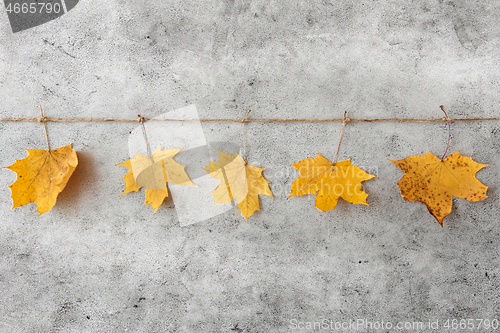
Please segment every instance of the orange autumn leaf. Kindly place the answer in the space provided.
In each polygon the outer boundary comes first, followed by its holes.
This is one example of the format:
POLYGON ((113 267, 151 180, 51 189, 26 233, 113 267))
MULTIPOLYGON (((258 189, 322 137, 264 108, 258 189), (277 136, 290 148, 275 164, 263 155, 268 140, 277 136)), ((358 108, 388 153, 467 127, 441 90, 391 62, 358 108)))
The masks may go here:
POLYGON ((66 146, 51 150, 43 150, 27 149, 28 156, 21 160, 18 160, 12 165, 5 167, 17 173, 17 179, 13 184, 9 186, 12 192, 13 205, 12 209, 30 203, 35 203, 37 206, 37 212, 41 215, 51 210, 55 204, 58 194, 63 190, 76 167, 78 163, 77 154, 72 148, 71 144, 66 146))
POLYGON ((197 186, 191 182, 185 170, 185 166, 176 162, 173 158, 182 149, 164 149, 158 148, 154 153, 148 156, 137 154, 135 158, 126 161, 117 165, 125 166, 129 169, 126 175, 121 179, 125 181, 125 190, 120 196, 130 192, 137 191, 143 186, 146 190, 146 198, 145 205, 150 205, 156 211, 168 195, 168 190, 167 181, 177 185, 184 185, 197 186))
POLYGON ((487 198, 486 193, 487 187, 480 182, 475 176, 476 172, 488 165, 476 163, 471 157, 461 156, 459 151, 442 160, 430 153, 425 155, 411 156, 401 160, 389 160, 404 171, 404 175, 398 182, 402 196, 407 201, 419 201, 423 203, 427 206, 428 210, 442 226, 445 217, 451 212, 452 206, 452 199, 454 196, 468 200, 473 202, 483 200, 487 198))
POLYGON ((237 152, 235 155, 218 151, 219 161, 210 161, 210 164, 203 169, 213 178, 221 180, 221 182, 215 190, 211 192, 214 198, 215 204, 230 204, 235 197, 238 203, 238 208, 242 215, 247 220, 256 211, 260 211, 259 200, 258 194, 269 196, 274 199, 269 187, 269 182, 263 177, 262 173, 264 169, 249 165, 244 160, 237 152))
POLYGON ((300 172, 299 176, 292 184, 292 190, 288 198, 295 196, 300 196, 317 193, 315 206, 322 211, 334 210, 340 197, 353 204, 361 204, 368 205, 366 201, 368 194, 362 190, 361 182, 376 177, 367 173, 358 167, 351 164, 351 159, 333 163, 319 154, 316 158, 305 159, 291 165, 300 172))

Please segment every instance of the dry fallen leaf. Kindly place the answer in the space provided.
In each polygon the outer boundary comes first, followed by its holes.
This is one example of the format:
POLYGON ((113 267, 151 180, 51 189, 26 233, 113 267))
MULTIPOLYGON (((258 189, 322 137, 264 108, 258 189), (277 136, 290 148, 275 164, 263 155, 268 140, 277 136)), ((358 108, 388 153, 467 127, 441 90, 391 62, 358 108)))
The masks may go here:
POLYGON ((292 183, 292 190, 288 198, 295 196, 300 196, 317 193, 315 206, 322 211, 333 210, 336 206, 339 197, 353 204, 361 204, 368 205, 366 201, 367 193, 362 190, 361 182, 376 177, 365 172, 357 166, 351 164, 351 159, 333 163, 319 154, 316 158, 305 159, 291 165, 300 172, 300 176, 292 183))
POLYGON ((185 166, 176 162, 173 158, 182 149, 164 149, 158 148, 152 155, 148 156, 137 154, 135 158, 126 161, 118 165, 124 166, 129 169, 126 175, 122 178, 125 182, 125 190, 121 195, 134 191, 138 191, 143 186, 146 190, 146 198, 145 205, 150 204, 156 212, 159 207, 168 195, 167 181, 177 185, 187 185, 196 186, 189 178, 185 170, 185 166))
POLYGON ((488 165, 476 163, 471 157, 461 156, 459 151, 442 160, 430 153, 425 155, 411 156, 404 159, 395 161, 390 159, 395 165, 404 171, 404 175, 398 182, 403 198, 407 201, 419 201, 425 204, 430 212, 442 226, 444 218, 451 212, 453 196, 465 199, 471 201, 479 201, 487 198, 486 193, 487 187, 474 177, 476 172, 488 165))
POLYGON ((17 179, 13 184, 9 186, 12 192, 13 208, 25 205, 32 202, 37 204, 37 211, 40 215, 50 211, 55 204, 58 195, 65 187, 69 179, 76 167, 78 163, 77 155, 71 144, 66 146, 51 150, 43 150, 27 149, 28 156, 22 160, 18 160, 12 165, 5 167, 17 173, 17 179))
POLYGON ((237 198, 239 211, 246 220, 256 211, 260 211, 258 194, 266 195, 274 199, 269 187, 269 182, 263 177, 262 173, 264 169, 249 165, 244 160, 237 152, 235 155, 218 151, 219 161, 210 161, 210 164, 203 169, 213 178, 221 180, 219 185, 212 193, 214 198, 215 204, 230 204, 233 198, 237 198))

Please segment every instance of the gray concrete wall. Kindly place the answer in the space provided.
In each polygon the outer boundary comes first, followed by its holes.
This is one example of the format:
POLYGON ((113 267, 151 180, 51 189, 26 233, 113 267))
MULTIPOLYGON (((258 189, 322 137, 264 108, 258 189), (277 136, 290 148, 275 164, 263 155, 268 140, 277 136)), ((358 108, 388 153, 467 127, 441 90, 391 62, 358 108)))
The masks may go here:
MULTIPOLYGON (((453 122, 451 148, 488 166, 476 175, 488 188, 488 199, 474 203, 457 198, 443 229, 420 203, 403 201, 396 183, 403 173, 387 160, 430 152, 440 156, 446 147, 447 123, 348 123, 338 159, 352 158, 352 163, 377 170, 379 178, 365 182, 370 207, 340 202, 335 210, 324 213, 315 208, 313 197, 285 199, 297 173, 289 165, 318 154, 334 159, 341 123, 247 123, 248 163, 264 168, 276 200, 261 196, 261 211, 246 222, 234 207, 208 220, 182 227, 178 220, 174 202, 166 202, 155 215, 150 207, 143 207, 145 191, 121 196, 126 169, 115 165, 129 158, 128 140, 137 123, 48 123, 50 139, 54 147, 73 143, 79 157, 79 165, 53 210, 39 218, 34 204, 12 210, 9 186, 16 178, 15 172, 1 170, 0 184, 0 332, 304 332, 329 330, 294 329, 294 322, 367 320, 373 322, 438 321, 441 326, 449 319, 500 319, 499 213, 500 122, 453 122)), ((415 1, 319 1, 158 1, 86 0, 57 20, 14 34, 5 15, 0 9, 0 117, 38 117, 38 103, 43 105, 47 117, 81 117, 135 118, 138 113, 150 118, 194 103, 202 118, 243 118, 250 108, 252 117, 313 118, 341 117, 345 109, 352 118, 409 117, 442 118, 439 105, 444 104, 452 117, 490 117, 499 116, 500 58, 499 6, 497 1, 437 0, 415 1)), ((6 166, 26 156, 25 148, 45 149, 45 138, 39 122, 0 122, 0 164, 6 166)), ((241 123, 202 123, 203 132, 209 142, 231 142, 241 149, 241 123)), ((383 331, 360 328, 344 331, 383 331)))

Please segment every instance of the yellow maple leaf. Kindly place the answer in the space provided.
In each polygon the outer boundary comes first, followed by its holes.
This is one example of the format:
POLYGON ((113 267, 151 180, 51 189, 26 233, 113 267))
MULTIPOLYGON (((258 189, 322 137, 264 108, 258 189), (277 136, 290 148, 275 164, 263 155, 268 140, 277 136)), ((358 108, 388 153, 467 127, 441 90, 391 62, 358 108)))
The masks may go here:
POLYGON ((17 179, 13 184, 9 186, 12 192, 13 205, 12 209, 34 202, 37 206, 37 212, 41 215, 51 210, 55 204, 58 195, 65 187, 70 177, 78 164, 77 154, 72 148, 71 144, 66 146, 51 150, 43 150, 27 149, 28 156, 21 160, 18 160, 12 165, 5 167, 17 173, 17 179))
POLYGON ((452 206, 452 199, 454 196, 468 200, 473 202, 483 200, 487 198, 486 193, 487 187, 480 182, 475 176, 476 172, 488 165, 476 163, 471 157, 461 156, 459 151, 442 160, 430 153, 426 153, 426 155, 410 156, 402 160, 389 160, 404 171, 404 175, 398 182, 402 196, 407 201, 419 201, 425 204, 430 212, 442 226, 444 218, 451 212, 452 206))
POLYGON ((266 195, 274 199, 269 187, 269 182, 263 177, 262 173, 264 169, 249 165, 245 161, 237 152, 235 155, 218 151, 219 161, 210 161, 210 164, 203 169, 213 178, 221 180, 221 182, 216 189, 211 192, 214 198, 215 204, 230 204, 233 199, 237 199, 239 210, 246 221, 256 211, 260 211, 258 194, 266 195))
POLYGON ((168 149, 162 150, 160 146, 152 155, 148 156, 136 153, 136 157, 119 164, 129 169, 126 175, 121 179, 125 181, 125 190, 120 196, 130 192, 137 191, 143 186, 146 190, 146 198, 145 205, 151 205, 156 212, 159 207, 168 195, 167 181, 177 185, 185 185, 196 186, 191 181, 185 170, 185 166, 180 164, 173 159, 176 154, 182 149, 168 149))
POLYGON ((316 158, 305 159, 291 165, 300 172, 299 176, 292 184, 292 190, 288 198, 295 196, 300 196, 317 193, 315 206, 322 211, 334 210, 340 197, 353 204, 360 204, 369 205, 366 201, 367 193, 362 190, 361 182, 376 177, 365 172, 357 166, 351 164, 351 159, 333 163, 319 154, 316 158))

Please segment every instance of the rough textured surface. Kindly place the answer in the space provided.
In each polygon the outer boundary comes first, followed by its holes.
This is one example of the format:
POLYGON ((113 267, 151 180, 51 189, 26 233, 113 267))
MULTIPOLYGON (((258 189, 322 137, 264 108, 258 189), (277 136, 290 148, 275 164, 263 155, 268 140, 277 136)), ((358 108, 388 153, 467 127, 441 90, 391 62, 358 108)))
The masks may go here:
MULTIPOLYGON (((15 173, 2 169, 0 180, 0 332, 268 332, 312 331, 293 329, 292 321, 345 321, 363 318, 373 321, 418 321, 498 317, 500 312, 499 221, 500 122, 453 122, 451 149, 489 166, 477 173, 477 178, 489 187, 487 200, 474 203, 456 198, 442 229, 422 204, 403 201, 396 183, 403 173, 387 160, 430 152, 438 156, 444 151, 447 132, 446 123, 349 123, 346 128, 339 160, 348 159, 380 177, 366 182, 369 207, 340 201, 335 210, 324 213, 314 208, 314 196, 286 199, 297 173, 289 164, 320 154, 333 159, 341 127, 340 123, 247 123, 247 150, 252 164, 263 168, 276 200, 261 196, 261 211, 245 222, 235 208, 201 223, 180 227, 174 206, 165 203, 154 215, 150 207, 143 207, 144 193, 120 197, 125 169, 114 165, 128 158, 127 138, 137 123, 49 123, 49 134, 53 148, 73 143, 80 163, 52 211, 38 218, 34 204, 12 210, 8 185, 15 181, 15 173)), ((351 0, 272 1, 206 0, 160 1, 87 0, 80 3, 62 18, 13 35, 3 8, 0 12, 0 117, 37 117, 40 103, 49 117, 151 117, 195 103, 201 117, 243 117, 250 108, 252 117, 316 118, 341 117, 345 109, 351 117, 442 117, 439 105, 444 104, 452 117, 498 116, 500 101, 500 47, 499 3, 494 0, 357 1, 351 0)), ((0 163, 4 167, 25 156, 25 148, 45 149, 45 140, 41 124, 0 122, 0 163)), ((203 123, 204 134, 209 141, 241 143, 241 123, 203 123)))

